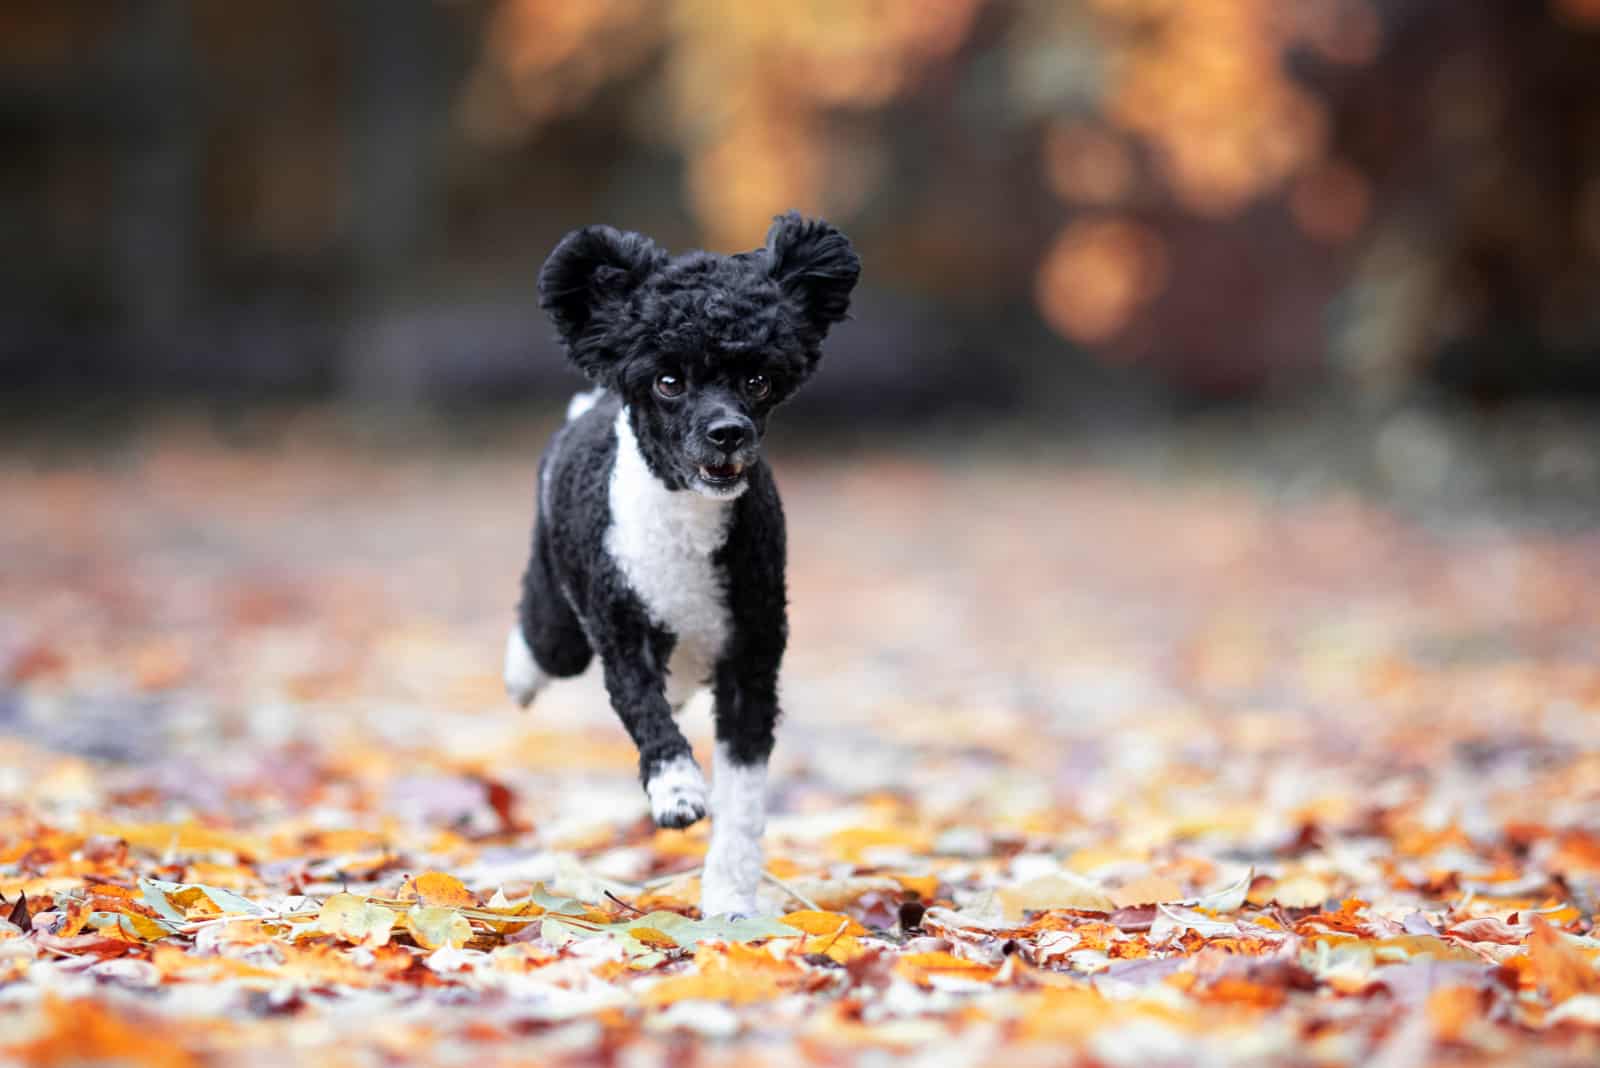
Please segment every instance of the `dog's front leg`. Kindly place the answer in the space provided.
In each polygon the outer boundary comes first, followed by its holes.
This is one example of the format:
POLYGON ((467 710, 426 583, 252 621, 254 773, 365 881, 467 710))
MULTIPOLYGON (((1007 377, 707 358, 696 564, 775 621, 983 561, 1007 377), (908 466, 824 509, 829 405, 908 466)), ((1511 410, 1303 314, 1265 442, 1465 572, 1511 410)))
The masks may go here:
POLYGON ((605 684, 614 708, 638 749, 641 777, 656 825, 668 828, 685 828, 705 816, 707 808, 707 786, 689 745, 676 724, 664 693, 664 667, 672 641, 659 633, 646 633, 636 642, 614 642, 602 651, 605 684))
POLYGON ((757 665, 724 662, 718 669, 715 688, 716 744, 712 784, 712 835, 702 878, 701 912, 706 916, 730 913, 749 916, 757 912, 756 896, 763 869, 762 836, 765 828, 767 763, 773 745, 778 709, 776 693, 777 664, 764 662, 757 665))

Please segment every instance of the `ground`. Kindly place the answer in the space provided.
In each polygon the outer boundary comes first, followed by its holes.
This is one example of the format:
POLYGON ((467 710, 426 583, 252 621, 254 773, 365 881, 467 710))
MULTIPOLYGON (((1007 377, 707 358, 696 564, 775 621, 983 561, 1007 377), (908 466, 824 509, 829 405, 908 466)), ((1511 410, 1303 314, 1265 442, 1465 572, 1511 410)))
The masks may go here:
MULTIPOLYGON (((172 422, 102 445, 20 447, 0 457, 0 949, 0 1053, 27 1063, 160 1065, 703 1064, 1593 1064, 1600 1055, 1600 623, 1592 605, 1600 538, 1502 515, 1431 520, 1327 482, 1290 494, 1244 475, 1173 464, 1157 472, 1050 449, 861 447, 833 463, 797 446, 777 457, 791 525, 792 622, 761 919, 698 921, 695 874, 707 828, 659 832, 649 824, 631 750, 593 677, 554 686, 525 714, 500 694, 499 662, 529 524, 537 432, 441 446, 376 441, 289 420, 263 445, 172 422)), ((691 707, 686 728, 709 767, 706 711, 691 707)))

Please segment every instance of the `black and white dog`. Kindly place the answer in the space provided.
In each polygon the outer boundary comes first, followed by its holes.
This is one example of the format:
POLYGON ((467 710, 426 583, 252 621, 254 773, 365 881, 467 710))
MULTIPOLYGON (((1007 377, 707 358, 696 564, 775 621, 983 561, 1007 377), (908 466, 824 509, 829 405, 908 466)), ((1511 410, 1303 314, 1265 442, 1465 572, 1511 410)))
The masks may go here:
POLYGON ((681 829, 707 815, 708 788, 673 715, 700 685, 713 687, 716 743, 711 791, 712 835, 702 879, 702 913, 754 913, 765 821, 765 771, 779 714, 777 679, 787 637, 784 520, 774 480, 758 451, 768 415, 815 371, 829 327, 845 318, 860 267, 849 241, 831 225, 790 214, 776 218, 763 249, 727 256, 695 251, 673 258, 644 236, 595 225, 565 236, 544 265, 539 282, 542 306, 553 320, 571 361, 599 387, 576 397, 540 463, 538 514, 517 620, 506 641, 505 682, 512 697, 525 707, 551 678, 580 675, 598 653, 611 703, 639 749, 641 778, 657 825, 681 829))

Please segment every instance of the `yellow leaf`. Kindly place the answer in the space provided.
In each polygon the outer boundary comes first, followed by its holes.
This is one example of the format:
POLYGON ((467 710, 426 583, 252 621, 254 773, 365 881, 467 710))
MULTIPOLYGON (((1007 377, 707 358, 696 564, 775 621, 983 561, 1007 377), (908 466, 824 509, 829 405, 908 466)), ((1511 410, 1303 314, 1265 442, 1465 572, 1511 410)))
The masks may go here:
POLYGON ((653 948, 662 949, 673 949, 678 948, 678 943, 668 935, 652 927, 634 927, 629 929, 629 934, 638 941, 653 948))
POLYGON ((440 907, 472 907, 478 904, 476 899, 459 879, 441 872, 430 871, 407 880, 400 890, 399 898, 404 901, 419 901, 423 906, 440 907))
POLYGON ((168 936, 171 932, 151 918, 133 911, 117 911, 117 915, 122 929, 145 941, 154 941, 168 936))
POLYGON ((351 943, 371 948, 384 945, 389 941, 394 921, 394 913, 388 909, 370 903, 357 895, 342 893, 331 896, 324 904, 315 922, 315 929, 343 938, 351 943))
POLYGON ((176 908, 183 912, 185 918, 192 921, 212 918, 222 915, 222 911, 199 886, 186 886, 180 890, 166 893, 167 900, 176 908))
POLYGON ((844 914, 824 911, 798 911, 781 918, 780 922, 807 933, 809 937, 803 938, 796 951, 802 955, 821 954, 838 963, 847 963, 865 954, 867 950, 855 936, 868 934, 867 929, 844 914))
POLYGON ((832 936, 836 934, 851 935, 864 935, 870 932, 845 914, 833 912, 805 910, 790 913, 780 918, 780 922, 811 935, 832 936))
POLYGON ((857 938, 849 935, 831 936, 817 935, 806 938, 799 949, 802 954, 822 954, 837 963, 846 964, 866 954, 868 950, 857 938))
POLYGON ((405 915, 406 926, 419 946, 431 950, 447 945, 456 948, 464 945, 472 938, 472 929, 467 919, 454 909, 449 908, 417 905, 411 908, 405 915))

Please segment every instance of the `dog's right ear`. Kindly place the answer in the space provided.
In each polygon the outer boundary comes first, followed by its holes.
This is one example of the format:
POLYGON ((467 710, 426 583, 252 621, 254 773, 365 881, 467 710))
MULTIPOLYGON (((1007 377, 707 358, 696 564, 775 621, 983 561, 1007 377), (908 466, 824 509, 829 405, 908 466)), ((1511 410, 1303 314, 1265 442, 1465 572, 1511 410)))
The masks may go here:
POLYGON ((656 269, 666 261, 666 254, 650 239, 638 233, 620 231, 609 226, 593 225, 568 233, 549 256, 539 275, 540 304, 555 324, 575 363, 593 378, 601 369, 586 365, 593 358, 580 343, 589 327, 605 324, 619 305, 656 269))

